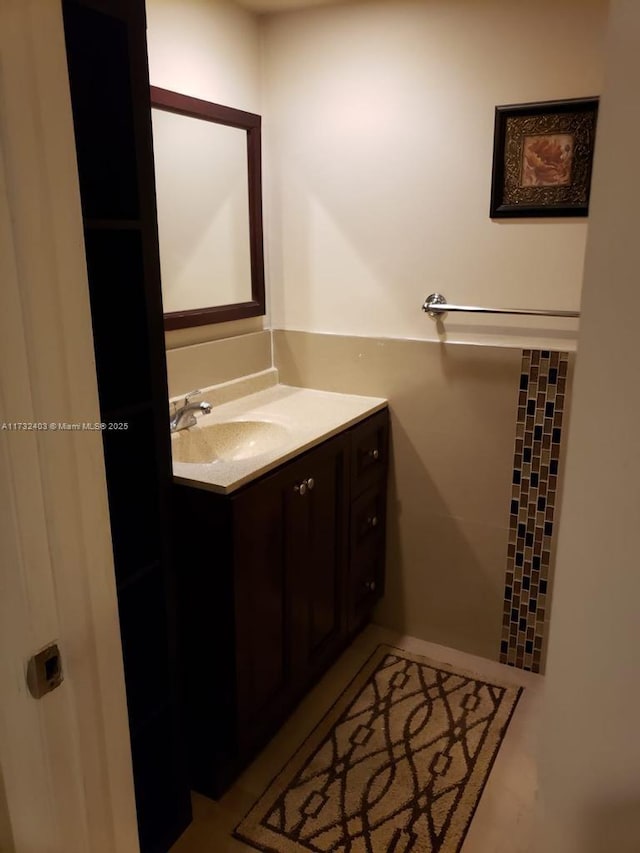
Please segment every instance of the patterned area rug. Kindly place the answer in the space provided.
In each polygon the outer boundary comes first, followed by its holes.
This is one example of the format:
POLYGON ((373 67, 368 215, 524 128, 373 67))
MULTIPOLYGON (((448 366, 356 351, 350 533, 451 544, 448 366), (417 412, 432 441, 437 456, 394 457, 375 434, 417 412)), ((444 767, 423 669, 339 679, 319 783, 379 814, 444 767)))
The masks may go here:
POLYGON ((460 848, 522 689, 493 681, 489 682, 399 649, 380 645, 317 727, 237 827, 234 835, 259 850, 277 853, 456 853, 460 848))

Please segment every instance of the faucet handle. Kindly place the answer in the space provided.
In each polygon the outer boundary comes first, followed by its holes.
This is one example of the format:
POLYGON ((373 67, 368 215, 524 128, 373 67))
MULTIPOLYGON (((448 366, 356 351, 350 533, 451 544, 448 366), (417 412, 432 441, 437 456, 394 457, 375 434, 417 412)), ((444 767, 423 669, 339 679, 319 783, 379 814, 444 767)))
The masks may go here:
POLYGON ((185 396, 184 405, 187 405, 192 397, 196 396, 202 393, 202 391, 198 389, 188 392, 185 396))

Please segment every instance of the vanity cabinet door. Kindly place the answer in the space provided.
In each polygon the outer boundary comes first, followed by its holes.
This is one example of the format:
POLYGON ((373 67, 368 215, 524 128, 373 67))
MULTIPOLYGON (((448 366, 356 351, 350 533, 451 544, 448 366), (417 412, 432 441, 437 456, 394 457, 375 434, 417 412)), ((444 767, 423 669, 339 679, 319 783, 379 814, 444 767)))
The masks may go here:
POLYGON ((266 739, 321 670, 339 653, 345 633, 346 493, 346 438, 340 435, 234 497, 234 541, 238 731, 241 754, 247 754, 266 739))
POLYGON ((281 718, 290 701, 292 687, 289 645, 289 610, 286 597, 288 564, 286 560, 283 491, 287 476, 276 474, 246 489, 233 500, 233 527, 235 607, 237 732, 240 755, 247 755, 273 730, 275 722, 281 718))
POLYGON ((342 434, 311 453, 295 466, 286 495, 286 512, 287 560, 290 578, 292 625, 291 648, 294 677, 303 689, 323 671, 342 646, 346 630, 345 619, 345 591, 347 548, 347 466, 348 438, 342 434))

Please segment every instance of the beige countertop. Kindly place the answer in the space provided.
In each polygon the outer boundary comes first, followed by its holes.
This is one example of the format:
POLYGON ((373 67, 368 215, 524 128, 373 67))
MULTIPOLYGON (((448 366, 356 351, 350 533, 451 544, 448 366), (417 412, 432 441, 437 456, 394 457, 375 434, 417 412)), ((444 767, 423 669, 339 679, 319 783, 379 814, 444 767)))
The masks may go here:
POLYGON ((171 434, 174 481, 223 494, 228 494, 385 407, 388 402, 382 398, 342 394, 288 386, 277 385, 214 407, 209 415, 198 416, 197 425, 171 434), (207 448, 212 448, 212 461, 178 461, 177 457, 198 459, 207 448))

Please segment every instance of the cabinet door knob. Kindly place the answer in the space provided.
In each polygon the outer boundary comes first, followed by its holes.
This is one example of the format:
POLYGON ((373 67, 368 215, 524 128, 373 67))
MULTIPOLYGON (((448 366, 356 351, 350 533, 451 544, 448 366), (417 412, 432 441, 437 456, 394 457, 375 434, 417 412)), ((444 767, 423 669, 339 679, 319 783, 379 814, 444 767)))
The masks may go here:
POLYGON ((313 490, 314 486, 315 486, 315 482, 314 478, 310 477, 309 477, 307 481, 307 486, 310 491, 313 490))
POLYGON ((369 526, 372 527, 376 527, 378 524, 378 520, 376 515, 369 517, 367 520, 369 526))
POLYGON ((303 481, 301 484, 297 485, 294 486, 294 492, 298 493, 300 496, 304 496, 306 494, 307 488, 307 481, 303 481))
POLYGON ((369 456, 374 460, 378 460, 379 458, 379 451, 378 449, 374 449, 369 451, 369 456))
POLYGON ((370 591, 374 592, 376 588, 376 584, 374 580, 372 580, 371 582, 370 580, 369 587, 370 591))

